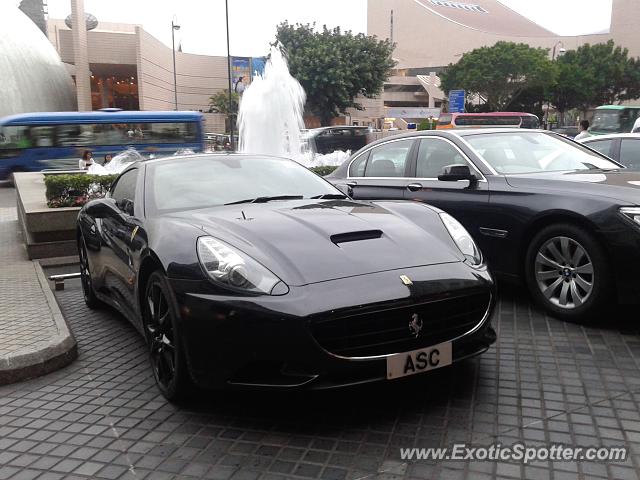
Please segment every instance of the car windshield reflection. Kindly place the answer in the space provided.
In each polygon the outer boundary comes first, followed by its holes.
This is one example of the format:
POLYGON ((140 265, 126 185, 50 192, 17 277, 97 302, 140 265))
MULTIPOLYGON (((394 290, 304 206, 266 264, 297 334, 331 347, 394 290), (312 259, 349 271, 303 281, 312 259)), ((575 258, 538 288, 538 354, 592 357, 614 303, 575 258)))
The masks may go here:
POLYGON ((554 136, 540 132, 503 132, 499 133, 475 134, 464 137, 494 170, 500 174, 520 174, 559 171, 605 170, 620 169, 619 165, 585 148, 554 136))

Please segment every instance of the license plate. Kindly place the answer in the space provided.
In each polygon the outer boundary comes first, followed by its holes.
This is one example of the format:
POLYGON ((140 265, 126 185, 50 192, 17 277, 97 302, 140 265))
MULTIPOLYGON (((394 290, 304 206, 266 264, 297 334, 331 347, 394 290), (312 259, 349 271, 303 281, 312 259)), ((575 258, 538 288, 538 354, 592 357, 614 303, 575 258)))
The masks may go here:
POLYGON ((392 355, 387 358, 387 379, 394 379, 425 372, 452 364, 452 342, 446 342, 440 344, 412 351, 392 355))

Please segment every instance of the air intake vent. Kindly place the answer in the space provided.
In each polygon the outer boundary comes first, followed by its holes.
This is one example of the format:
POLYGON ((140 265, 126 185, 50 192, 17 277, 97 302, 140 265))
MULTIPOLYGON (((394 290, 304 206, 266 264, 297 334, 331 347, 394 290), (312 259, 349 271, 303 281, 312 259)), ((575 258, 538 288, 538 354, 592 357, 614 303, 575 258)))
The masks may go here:
POLYGON ((362 231, 350 232, 332 235, 330 238, 333 243, 337 245, 341 243, 360 241, 363 240, 376 239, 381 237, 383 232, 380 230, 368 230, 362 231))

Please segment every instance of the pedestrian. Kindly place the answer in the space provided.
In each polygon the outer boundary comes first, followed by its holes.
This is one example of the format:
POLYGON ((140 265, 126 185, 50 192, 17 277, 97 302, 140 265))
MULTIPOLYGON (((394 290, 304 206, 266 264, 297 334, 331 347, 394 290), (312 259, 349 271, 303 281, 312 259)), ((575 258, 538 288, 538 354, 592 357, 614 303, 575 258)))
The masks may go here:
POLYGON ((103 167, 110 163, 112 159, 112 155, 110 154, 106 154, 104 157, 103 167))
POLYGON ((79 161, 79 169, 82 170, 87 170, 94 163, 92 154, 89 150, 85 150, 82 157, 79 161))
POLYGON ((591 135, 588 131, 590 124, 588 120, 582 120, 580 123, 579 128, 579 132, 574 139, 578 140, 589 137, 591 135))

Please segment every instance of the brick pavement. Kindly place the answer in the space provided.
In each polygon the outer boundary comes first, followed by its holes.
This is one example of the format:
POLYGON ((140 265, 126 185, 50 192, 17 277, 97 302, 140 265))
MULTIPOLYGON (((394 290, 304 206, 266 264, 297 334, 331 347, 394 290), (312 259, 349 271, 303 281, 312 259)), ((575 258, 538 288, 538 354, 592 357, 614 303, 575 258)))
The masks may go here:
POLYGON ((51 356, 60 355, 66 347, 62 347, 60 342, 65 341, 70 344, 66 327, 60 318, 56 321, 57 306, 48 302, 38 277, 35 264, 28 260, 22 244, 21 234, 17 219, 15 189, 0 186, 0 365, 2 372, 0 379, 11 378, 13 366, 23 369, 18 375, 30 375, 42 368, 49 368, 44 364, 51 356), (34 361, 39 365, 36 370, 28 370, 34 361), (52 354, 42 354, 45 350, 52 354))
POLYGON ((494 319, 499 341, 487 354, 452 368, 407 381, 332 392, 278 395, 259 393, 199 393, 195 399, 177 406, 166 403, 156 390, 141 337, 123 318, 111 311, 91 312, 84 306, 79 281, 71 281, 57 297, 79 343, 79 358, 72 365, 41 378, 0 388, 0 479, 78 479, 82 478, 279 480, 284 478, 342 480, 365 479, 575 479, 598 478, 635 479, 640 477, 640 343, 634 313, 613 311, 605 326, 585 328, 545 317, 516 292, 503 294, 494 319), (526 466, 507 462, 399 461, 399 447, 445 446, 457 440, 484 446, 498 440, 507 446, 521 440, 529 446, 558 442, 573 445, 626 445, 632 454, 625 464, 540 462, 526 466))

